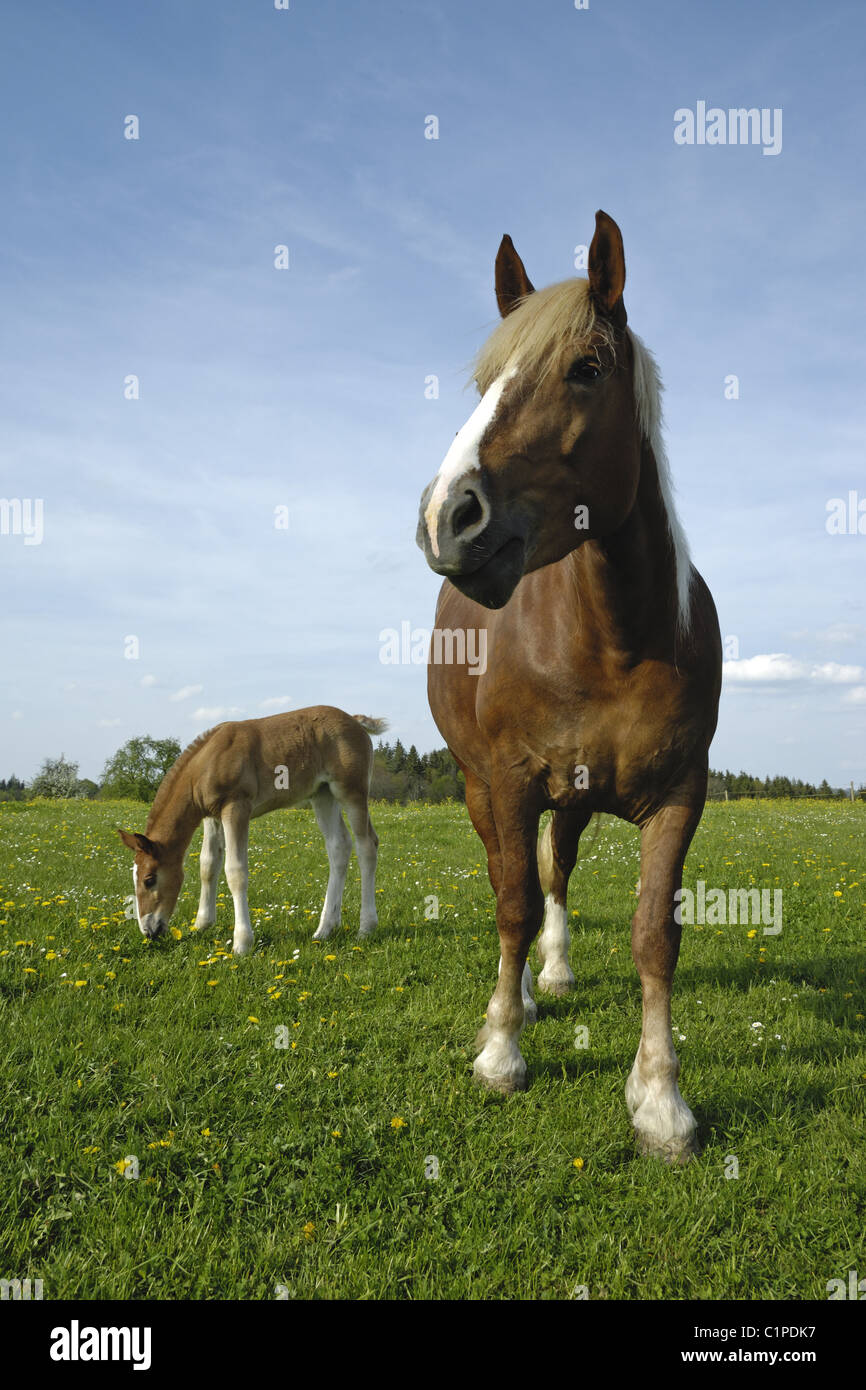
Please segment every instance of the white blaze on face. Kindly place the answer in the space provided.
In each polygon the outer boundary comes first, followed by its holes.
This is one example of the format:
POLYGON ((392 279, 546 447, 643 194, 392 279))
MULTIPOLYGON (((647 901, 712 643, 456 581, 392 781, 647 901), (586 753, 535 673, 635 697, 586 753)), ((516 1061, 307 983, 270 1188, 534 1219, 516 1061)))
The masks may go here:
POLYGON ((469 418, 457 433, 441 465, 424 514, 434 556, 439 557, 438 526, 439 512, 452 486, 462 474, 479 468, 479 448, 482 437, 495 416, 505 385, 515 375, 517 367, 505 372, 492 383, 469 418))
POLYGON ((132 871, 134 887, 134 899, 136 915, 136 918, 140 927, 141 927, 141 920, 137 896, 138 886, 137 865, 133 863, 132 871))

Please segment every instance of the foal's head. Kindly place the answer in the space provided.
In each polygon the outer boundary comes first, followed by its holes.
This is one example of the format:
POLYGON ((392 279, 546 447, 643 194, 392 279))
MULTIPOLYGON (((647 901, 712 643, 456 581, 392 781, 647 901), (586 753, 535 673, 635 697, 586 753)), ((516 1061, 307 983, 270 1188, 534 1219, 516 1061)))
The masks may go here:
POLYGON ((118 830, 121 840, 134 853, 133 876, 137 916, 141 933, 150 939, 166 933, 184 878, 182 860, 170 854, 163 845, 149 839, 147 835, 118 830))
POLYGON ((619 227, 600 210, 588 258, 588 280, 572 280, 535 292, 510 238, 504 236, 496 261, 496 296, 503 320, 480 352, 474 371, 482 400, 454 439, 438 473, 422 496, 417 540, 432 570, 449 578, 464 594, 492 609, 505 605, 522 575, 560 559, 586 540, 606 537, 622 525, 635 503, 640 471, 641 433, 636 416, 632 353, 622 296, 626 275, 619 227))

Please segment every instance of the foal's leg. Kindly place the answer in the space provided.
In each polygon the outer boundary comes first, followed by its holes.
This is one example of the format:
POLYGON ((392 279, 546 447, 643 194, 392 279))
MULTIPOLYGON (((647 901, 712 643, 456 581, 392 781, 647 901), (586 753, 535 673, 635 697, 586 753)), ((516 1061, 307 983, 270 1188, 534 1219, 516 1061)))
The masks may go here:
POLYGON ((233 952, 237 955, 246 954, 253 946, 253 936, 248 907, 248 848, 250 809, 245 803, 235 802, 226 806, 221 814, 226 844, 226 875, 234 906, 234 923, 233 952))
POLYGON ((325 841, 329 863, 329 876, 325 900, 316 932, 312 939, 319 941, 326 940, 340 923, 342 900, 348 864, 351 853, 351 838, 343 820, 340 805, 327 785, 323 785, 316 791, 311 800, 319 827, 325 841))
POLYGON ((199 930, 212 926, 216 920, 216 904, 218 884, 225 857, 225 838, 221 822, 216 817, 207 817, 204 822, 204 831, 200 859, 200 899, 193 929, 199 930))
POLYGON ((529 803, 525 789, 493 788, 491 804, 501 850, 501 867, 497 897, 497 919, 501 954, 499 980, 487 1009, 487 1021, 478 1038, 482 1047, 474 1066, 475 1077, 489 1087, 507 1094, 526 1086, 526 1066, 517 1042, 526 1020, 522 983, 529 947, 541 924, 543 900, 538 874, 536 843, 539 809, 529 803))
POLYGON ((361 874, 361 906, 358 938, 362 939, 370 935, 378 925, 375 881, 379 841, 369 816, 366 793, 345 797, 343 803, 355 840, 355 847, 361 874))
POLYGON ((558 996, 567 994, 575 983, 568 959, 570 936, 567 921, 567 892, 569 879, 576 862, 579 838, 590 818, 589 812, 572 808, 555 810, 544 830, 538 851, 540 882, 546 899, 542 932, 536 944, 537 957, 542 967, 537 982, 539 990, 558 996))
MULTIPOLYGON (((466 804, 474 826, 485 847, 488 864, 488 874, 494 892, 498 892, 501 875, 501 854, 498 834, 492 812, 489 786, 464 768, 466 783, 466 804)), ((521 983, 525 1023, 528 1027, 537 1021, 537 1008, 534 996, 531 970, 528 960, 524 967, 521 983)), ((502 961, 500 956, 499 970, 501 975, 502 961)))
POLYGON ((700 807, 682 804, 665 806, 643 827, 641 843, 641 893, 632 924, 632 952, 641 979, 643 1002, 643 1024, 639 1048, 626 1087, 626 1098, 640 1151, 673 1162, 685 1162, 698 1151, 696 1120, 678 1090, 679 1062, 673 1045, 671 1023, 671 991, 682 931, 674 918, 674 892, 681 886, 683 861, 700 816, 700 807))

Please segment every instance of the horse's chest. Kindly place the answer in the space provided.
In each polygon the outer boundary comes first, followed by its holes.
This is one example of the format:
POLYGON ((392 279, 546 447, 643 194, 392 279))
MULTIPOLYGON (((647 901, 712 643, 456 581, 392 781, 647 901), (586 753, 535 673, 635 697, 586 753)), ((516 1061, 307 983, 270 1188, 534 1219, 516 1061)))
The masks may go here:
POLYGON ((644 681, 635 677, 617 686, 608 682, 593 690, 578 681, 551 682, 545 694, 523 702, 518 722, 520 743, 548 800, 556 806, 584 804, 592 808, 641 817, 663 789, 673 783, 693 759, 697 738, 682 697, 681 681, 669 680, 652 671, 644 681))

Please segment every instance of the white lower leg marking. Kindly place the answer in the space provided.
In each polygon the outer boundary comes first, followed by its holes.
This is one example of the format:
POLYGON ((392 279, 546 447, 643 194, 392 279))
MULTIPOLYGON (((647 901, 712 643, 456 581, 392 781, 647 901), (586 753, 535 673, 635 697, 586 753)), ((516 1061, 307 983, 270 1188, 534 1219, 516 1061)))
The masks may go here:
POLYGON ((248 826, 240 826, 230 819, 223 822, 226 846, 226 875, 234 906, 234 924, 233 949, 235 954, 244 954, 252 948, 254 938, 249 914, 248 897, 248 826))
POLYGON ((526 1066, 517 1041, 527 1021, 525 1000, 528 989, 526 966, 521 976, 518 989, 516 979, 512 989, 503 988, 502 961, 500 957, 499 982, 488 1006, 486 1023, 478 1038, 483 1045, 474 1065, 474 1076, 490 1087, 509 1092, 525 1086, 526 1066))
POLYGON ((633 1067, 626 1086, 626 1099, 640 1147, 645 1152, 673 1159, 693 1153, 697 1126, 694 1116, 680 1094, 678 1086, 679 1062, 674 1048, 669 1021, 659 1016, 646 1022, 633 1067))
POLYGON ((359 930, 359 937, 369 936, 378 925, 375 879, 378 854, 378 840, 370 820, 366 803, 349 803, 345 809, 355 838, 355 847, 361 873, 361 906, 359 930))
POLYGON ((221 823, 215 817, 206 817, 204 824, 204 834, 200 858, 200 873, 201 885, 199 905, 194 925, 196 929, 202 929, 214 924, 216 920, 216 905, 218 884, 225 856, 225 839, 221 823))
POLYGON ((537 980, 539 990, 557 995, 565 994, 574 986, 575 980, 568 961, 570 935, 567 923, 567 910, 565 905, 556 901, 551 893, 545 898, 545 910, 542 928, 536 947, 539 960, 543 964, 537 980))
POLYGON ((311 798, 319 827, 325 841, 329 863, 329 876, 325 899, 318 926, 313 938, 320 941, 328 938, 340 923, 342 900, 348 864, 351 853, 351 839, 342 817, 340 806, 328 787, 323 787, 311 798))

